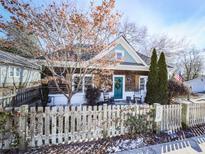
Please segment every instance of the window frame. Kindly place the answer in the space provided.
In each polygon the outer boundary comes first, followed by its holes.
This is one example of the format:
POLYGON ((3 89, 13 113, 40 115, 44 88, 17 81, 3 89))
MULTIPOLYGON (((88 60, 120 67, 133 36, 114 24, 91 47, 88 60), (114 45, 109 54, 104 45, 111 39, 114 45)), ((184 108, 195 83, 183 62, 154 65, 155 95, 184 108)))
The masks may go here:
MULTIPOLYGON (((85 93, 85 77, 91 77, 91 84, 93 87, 93 75, 91 74, 86 74, 84 78, 82 80, 82 91, 76 92, 79 93, 85 93)), ((74 79, 77 75, 77 77, 82 75, 78 74, 74 74, 72 77, 72 91, 74 91, 74 86, 75 82, 74 84, 74 79)))
POLYGON ((16 67, 15 70, 15 77, 20 77, 21 71, 22 70, 18 67, 16 67), (17 69, 19 70, 18 74, 19 73, 17 76, 17 69))
POLYGON ((139 79, 139 89, 145 91, 146 91, 147 77, 148 76, 140 76, 139 79), (144 87, 145 88, 141 89, 141 81, 140 83, 141 79, 144 79, 144 87))
MULTIPOLYGON (((76 90, 75 89, 75 78, 81 76, 79 75, 74 75, 72 79, 72 91, 76 90)), ((82 83, 82 89, 81 90, 77 89, 80 90, 77 92, 81 92, 79 93, 83 92, 83 81, 81 81, 82 83)))
POLYGON ((15 77, 15 67, 13 66, 9 66, 9 77, 15 77), (11 69, 13 71, 13 75, 11 75, 11 69))
POLYGON ((124 57, 124 51, 118 50, 115 51, 115 56, 116 60, 122 60, 124 57), (121 53, 122 57, 120 58, 117 57, 118 52, 119 53, 121 53))
POLYGON ((85 78, 87 77, 90 77, 91 78, 90 82, 91 81, 91 86, 93 86, 93 79, 92 75, 88 75, 88 76, 85 76, 83 80, 83 90, 85 93, 86 87, 84 86, 89 86, 90 84, 85 84, 85 80, 86 82, 85 78))
POLYGON ((20 77, 21 75, 21 68, 19 67, 13 66, 9 66, 9 77, 20 77), (17 69, 19 69, 19 75, 15 74, 17 73, 17 69), (11 75, 11 71, 13 68, 13 75, 11 75))

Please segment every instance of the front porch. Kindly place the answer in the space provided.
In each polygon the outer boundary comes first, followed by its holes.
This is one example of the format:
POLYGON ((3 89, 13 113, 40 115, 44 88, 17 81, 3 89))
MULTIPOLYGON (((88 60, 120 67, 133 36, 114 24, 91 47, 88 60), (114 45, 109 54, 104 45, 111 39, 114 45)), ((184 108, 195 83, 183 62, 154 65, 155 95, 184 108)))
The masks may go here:
MULTIPOLYGON (((88 74, 82 79, 80 83, 81 83, 78 89, 76 88, 79 83, 80 79, 79 74, 74 74, 72 83, 73 91, 79 91, 73 95, 71 99, 71 104, 75 105, 86 104, 85 95, 88 86, 94 86, 101 90, 101 95, 98 101, 99 102, 104 102, 111 99, 117 104, 119 102, 142 102, 143 104, 146 93, 146 85, 147 81, 148 71, 140 71, 120 70, 115 70, 112 74, 107 76, 99 74, 88 74)), ((54 96, 56 101, 51 101, 57 103, 51 103, 54 105, 67 103, 67 102, 66 98, 63 98, 63 94, 60 94, 55 85, 55 84, 50 83, 49 86, 49 96, 53 98, 54 98, 54 96), (64 101, 65 103, 62 102, 64 101)), ((62 84, 59 84, 59 85, 63 91, 65 89, 62 84)))
MULTIPOLYGON (((86 104, 85 96, 87 85, 92 85, 99 88, 102 92, 98 102, 108 102, 116 104, 128 104, 129 102, 134 103, 143 103, 146 93, 147 73, 148 72, 130 71, 115 71, 113 75, 108 77, 104 77, 97 74, 91 75, 86 75, 85 78, 82 82, 81 88, 80 91, 73 95, 71 100, 71 104, 74 105, 86 104)), ((62 102, 63 99, 66 102, 65 98, 60 98, 64 96, 59 96, 59 98, 56 98, 58 102, 62 102)), ((77 78, 73 81, 78 81, 78 77, 76 74, 73 78, 77 78)), ((74 89, 75 88, 75 84, 78 84, 78 82, 74 82, 73 85, 74 89)))

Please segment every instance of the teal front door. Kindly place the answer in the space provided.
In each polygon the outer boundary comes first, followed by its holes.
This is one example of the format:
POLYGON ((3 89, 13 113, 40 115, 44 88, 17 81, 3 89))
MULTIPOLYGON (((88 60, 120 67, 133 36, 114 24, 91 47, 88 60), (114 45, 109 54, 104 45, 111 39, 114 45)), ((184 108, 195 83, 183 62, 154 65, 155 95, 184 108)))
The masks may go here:
POLYGON ((122 99, 123 97, 123 77, 114 77, 114 99, 122 99))

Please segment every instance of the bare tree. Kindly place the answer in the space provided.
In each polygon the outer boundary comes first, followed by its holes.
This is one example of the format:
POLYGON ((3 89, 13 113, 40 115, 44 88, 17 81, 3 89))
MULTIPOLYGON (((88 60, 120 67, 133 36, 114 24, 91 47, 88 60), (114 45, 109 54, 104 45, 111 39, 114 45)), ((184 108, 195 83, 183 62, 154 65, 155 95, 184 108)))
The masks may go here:
POLYGON ((120 29, 118 33, 118 35, 124 35, 127 40, 132 44, 132 46, 136 48, 136 50, 146 55, 150 56, 151 51, 155 48, 159 53, 164 52, 167 57, 173 58, 177 52, 179 52, 185 48, 187 48, 188 44, 186 39, 181 39, 177 40, 172 38, 165 34, 160 34, 154 35, 149 33, 148 31, 149 29, 145 26, 137 26, 136 23, 130 22, 129 20, 125 20, 125 21, 121 23, 120 29))
MULTIPOLYGON (((113 46, 109 44, 110 38, 116 34, 116 29, 119 19, 119 14, 114 11, 115 4, 115 0, 103 0, 101 4, 92 2, 88 11, 81 11, 76 5, 76 3, 71 3, 63 2, 60 4, 52 3, 46 7, 42 8, 35 8, 26 3, 19 1, 12 1, 2 0, 1 3, 3 7, 11 13, 11 21, 15 24, 18 29, 26 29, 26 32, 33 35, 38 43, 39 49, 32 54, 36 57, 43 57, 44 60, 42 64, 48 69, 52 76, 47 79, 54 81, 55 84, 58 90, 66 96, 69 104, 72 97, 82 85, 81 84, 86 74, 92 74, 96 70, 100 70, 114 64, 113 55, 105 56, 101 59, 97 58, 93 58, 103 50, 113 46), (73 77, 77 72, 78 73, 77 86, 73 87, 75 80, 73 77), (63 83, 67 87, 65 92, 59 85, 63 83)), ((0 24, 2 31, 6 31, 9 22, 1 21, 0 24)), ((19 48, 21 43, 14 44, 19 48)))
POLYGON ((129 21, 127 18, 125 21, 121 22, 120 26, 119 24, 118 36, 123 35, 133 47, 138 48, 144 45, 146 40, 148 36, 147 27, 143 26, 142 27, 138 26, 133 22, 129 22, 129 21))
POLYGON ((178 56, 179 62, 179 66, 182 70, 183 75, 185 80, 190 80, 195 78, 199 76, 202 72, 201 72, 203 67, 203 63, 201 54, 200 50, 198 50, 194 48, 191 49, 187 50, 186 50, 180 53, 179 58, 178 56))

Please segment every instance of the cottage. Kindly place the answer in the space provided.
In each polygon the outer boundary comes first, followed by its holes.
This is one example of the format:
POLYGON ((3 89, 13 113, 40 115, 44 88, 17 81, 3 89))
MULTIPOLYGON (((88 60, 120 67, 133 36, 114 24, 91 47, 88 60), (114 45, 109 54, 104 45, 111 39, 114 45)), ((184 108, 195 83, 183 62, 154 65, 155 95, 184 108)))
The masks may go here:
MULTIPOLYGON (((145 62, 145 58, 150 58, 146 56, 140 56, 136 51, 127 41, 124 37, 120 37, 113 42, 114 46, 108 49, 109 50, 104 50, 93 58, 100 59, 107 55, 114 54, 116 59, 123 59, 123 61, 112 68, 108 68, 108 69, 112 69, 114 73, 113 74, 110 78, 111 78, 112 82, 109 89, 107 93, 111 99, 111 97, 113 97, 115 101, 121 101, 125 100, 129 98, 134 99, 132 98, 137 97, 139 98, 143 101, 146 94, 146 86, 149 69, 149 65, 145 62)), ((96 83, 94 80, 98 74, 86 74, 85 77, 82 82, 80 87, 81 87, 80 91, 73 96, 71 100, 71 104, 75 104, 80 102, 85 103, 85 99, 84 99, 86 87, 91 84, 100 87, 101 82, 96 83)), ((78 75, 77 73, 72 77, 77 80, 73 80, 73 87, 74 89, 78 83, 74 81, 78 81, 78 75)), ((102 92, 100 100, 102 100, 103 102, 104 97, 104 93, 102 92)), ((52 93, 57 93, 51 89, 50 90, 50 95, 52 95, 52 93)), ((60 99, 59 97, 64 96, 62 95, 58 95, 58 102, 64 98, 60 99)), ((57 64, 55 68, 59 67, 57 64)), ((53 84, 52 87, 53 89, 53 84)))
POLYGON ((29 59, 10 53, 2 51, 0 51, 0 96, 3 95, 7 95, 5 94, 15 89, 29 87, 29 86, 33 86, 35 84, 41 79, 40 70, 41 67, 33 62, 31 59, 29 59))

